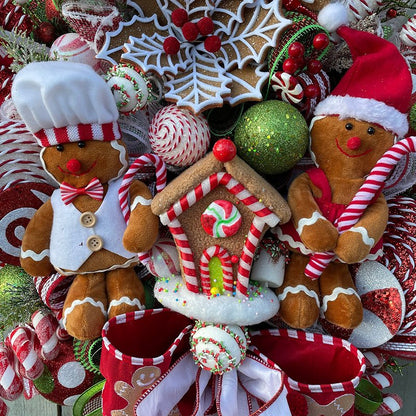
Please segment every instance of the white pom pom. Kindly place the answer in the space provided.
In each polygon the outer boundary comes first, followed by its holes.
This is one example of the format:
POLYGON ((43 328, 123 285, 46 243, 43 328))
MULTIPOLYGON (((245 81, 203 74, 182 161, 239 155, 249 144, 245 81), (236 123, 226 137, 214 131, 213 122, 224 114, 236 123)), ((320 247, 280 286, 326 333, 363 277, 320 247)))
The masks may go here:
POLYGON ((318 15, 318 23, 330 32, 335 32, 340 26, 344 25, 348 25, 348 13, 347 9, 343 4, 339 3, 330 3, 321 10, 318 15))

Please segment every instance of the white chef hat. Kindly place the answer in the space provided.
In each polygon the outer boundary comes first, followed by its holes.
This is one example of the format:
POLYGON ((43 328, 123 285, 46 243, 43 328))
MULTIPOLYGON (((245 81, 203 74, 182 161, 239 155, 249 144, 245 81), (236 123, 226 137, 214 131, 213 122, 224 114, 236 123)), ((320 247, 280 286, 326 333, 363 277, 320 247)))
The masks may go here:
POLYGON ((121 132, 117 121, 119 115, 113 95, 106 83, 91 67, 85 64, 62 61, 32 62, 17 73, 12 86, 12 97, 18 112, 30 131, 34 134, 41 146, 46 147, 71 142, 91 140, 108 141, 121 139, 121 132))

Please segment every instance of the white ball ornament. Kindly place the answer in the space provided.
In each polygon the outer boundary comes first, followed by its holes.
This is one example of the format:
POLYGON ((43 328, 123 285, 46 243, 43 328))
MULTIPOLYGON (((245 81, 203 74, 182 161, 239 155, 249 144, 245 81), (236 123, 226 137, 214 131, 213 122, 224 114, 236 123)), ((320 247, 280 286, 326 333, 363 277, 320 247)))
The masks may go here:
POLYGON ((191 349, 196 364, 205 370, 217 374, 223 374, 236 368, 245 360, 248 343, 248 336, 242 328, 236 325, 228 325, 205 323, 198 320, 191 334, 191 349))
POLYGON ((155 276, 161 278, 171 277, 173 275, 180 275, 180 266, 179 257, 176 246, 173 240, 168 238, 161 238, 154 244, 151 250, 150 261, 146 265, 150 273, 155 276))
POLYGON ((58 37, 53 43, 49 51, 49 57, 53 60, 61 60, 86 64, 92 67, 97 73, 101 72, 100 60, 96 58, 96 53, 84 39, 78 33, 67 33, 58 37))
POLYGON ((143 108, 147 104, 151 91, 151 84, 146 76, 141 72, 136 70, 132 65, 126 64, 119 64, 111 68, 107 73, 106 78, 108 86, 111 88, 119 111, 122 113, 127 115, 135 112, 143 108))
POLYGON ((153 118, 149 128, 149 139, 153 152, 159 156, 167 165, 178 167, 187 167, 193 164, 205 155, 210 144, 210 131, 208 123, 206 119, 203 115, 196 115, 188 110, 180 108, 175 105, 169 105, 158 111, 153 118))

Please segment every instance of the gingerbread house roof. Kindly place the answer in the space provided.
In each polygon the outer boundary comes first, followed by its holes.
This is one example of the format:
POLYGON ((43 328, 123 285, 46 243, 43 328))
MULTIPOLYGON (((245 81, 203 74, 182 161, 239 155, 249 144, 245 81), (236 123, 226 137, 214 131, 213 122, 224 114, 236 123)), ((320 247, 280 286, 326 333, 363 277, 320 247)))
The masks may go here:
POLYGON ((230 161, 224 163, 216 159, 212 152, 189 168, 167 185, 165 189, 154 197, 152 204, 152 210, 155 215, 160 215, 167 211, 175 202, 192 190, 204 180, 213 174, 223 171, 228 173, 275 214, 279 218, 281 223, 289 221, 291 213, 287 204, 279 192, 247 164, 243 160, 236 156, 230 161))

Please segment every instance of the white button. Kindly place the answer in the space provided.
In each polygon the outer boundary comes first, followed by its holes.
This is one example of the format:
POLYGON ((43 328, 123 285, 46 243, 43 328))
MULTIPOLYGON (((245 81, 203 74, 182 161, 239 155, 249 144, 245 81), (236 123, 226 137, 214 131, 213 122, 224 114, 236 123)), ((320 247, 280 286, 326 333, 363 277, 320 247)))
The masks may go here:
POLYGON ((101 238, 99 236, 93 235, 88 238, 86 243, 88 248, 93 252, 101 250, 103 246, 103 242, 101 238))
POLYGON ((89 228, 94 226, 96 222, 96 218, 94 214, 91 212, 87 211, 87 212, 82 213, 80 217, 80 221, 82 226, 89 228))

